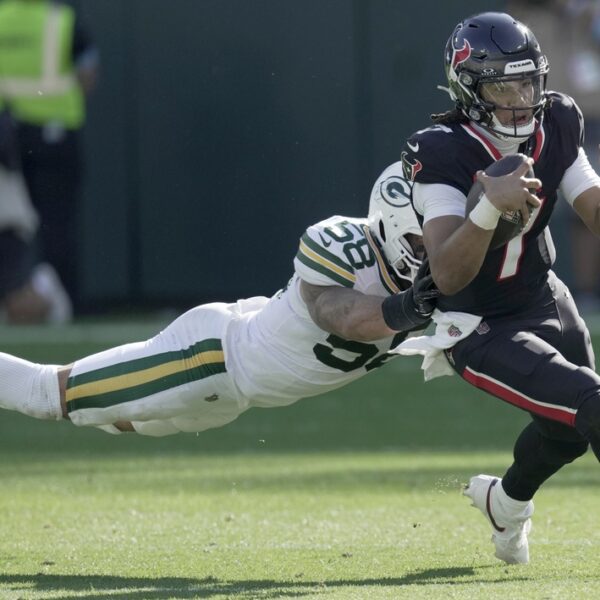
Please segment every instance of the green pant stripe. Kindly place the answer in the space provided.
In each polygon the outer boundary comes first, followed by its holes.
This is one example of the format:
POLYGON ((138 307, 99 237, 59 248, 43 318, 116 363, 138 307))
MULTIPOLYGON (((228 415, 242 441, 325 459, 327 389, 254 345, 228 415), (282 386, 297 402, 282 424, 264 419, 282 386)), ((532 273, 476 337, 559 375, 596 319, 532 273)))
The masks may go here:
POLYGON ((143 384, 106 393, 78 398, 67 403, 67 409, 69 413, 75 410, 90 408, 104 408, 119 404, 136 400, 182 385, 203 379, 210 376, 226 372, 225 363, 214 363, 209 365, 204 365, 169 375, 143 384))
POLYGON ((184 360, 204 351, 222 351, 222 345, 221 340, 216 338, 211 338, 199 342, 185 349, 160 353, 150 356, 126 361, 69 377, 67 384, 67 390, 76 386, 131 373, 158 366, 176 360, 184 360))

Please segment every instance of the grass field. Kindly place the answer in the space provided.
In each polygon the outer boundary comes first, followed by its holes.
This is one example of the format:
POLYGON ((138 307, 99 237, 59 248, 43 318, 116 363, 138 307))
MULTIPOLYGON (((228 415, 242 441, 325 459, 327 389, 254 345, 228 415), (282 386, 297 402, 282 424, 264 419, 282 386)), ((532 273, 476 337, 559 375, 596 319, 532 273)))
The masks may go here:
MULTIPOLYGON (((528 416, 472 389, 454 377, 423 384, 417 358, 397 360, 346 389, 281 409, 250 411, 228 427, 208 432, 153 439, 133 435, 111 436, 96 430, 81 430, 64 423, 38 422, 7 411, 0 413, 0 599, 126 598, 131 600, 200 598, 409 599, 429 598, 579 599, 600 597, 600 492, 598 463, 589 454, 554 477, 537 496, 529 566, 508 566, 493 558, 489 527, 461 494, 461 485, 479 471, 501 475, 509 461, 513 440, 528 416)), ((23 329, 17 334, 4 332, 2 349, 36 360, 62 362, 127 338, 146 335, 142 327, 130 332, 122 325, 115 328, 72 329, 60 334, 23 329)))

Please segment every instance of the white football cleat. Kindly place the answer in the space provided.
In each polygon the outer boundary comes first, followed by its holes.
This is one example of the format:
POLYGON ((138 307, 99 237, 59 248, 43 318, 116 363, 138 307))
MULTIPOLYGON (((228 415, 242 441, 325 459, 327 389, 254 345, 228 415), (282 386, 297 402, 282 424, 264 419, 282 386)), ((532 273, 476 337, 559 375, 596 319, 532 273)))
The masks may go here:
POLYGON ((472 506, 479 509, 489 521, 493 528, 492 539, 496 547, 495 556, 509 564, 525 564, 529 562, 528 535, 531 529, 531 516, 535 507, 532 501, 524 502, 514 500, 507 496, 501 486, 501 478, 481 474, 471 478, 468 486, 464 489, 463 494, 472 500, 472 506))

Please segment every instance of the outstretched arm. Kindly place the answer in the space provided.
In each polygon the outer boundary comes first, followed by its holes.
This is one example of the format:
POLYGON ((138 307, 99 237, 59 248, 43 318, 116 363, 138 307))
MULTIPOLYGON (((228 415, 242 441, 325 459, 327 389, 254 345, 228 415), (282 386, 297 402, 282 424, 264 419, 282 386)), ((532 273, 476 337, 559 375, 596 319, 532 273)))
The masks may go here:
POLYGON ((301 281, 301 294, 306 304, 311 317, 317 326, 326 331, 337 335, 345 339, 366 342, 377 340, 395 335, 396 331, 387 326, 383 318, 382 307, 382 297, 364 294, 355 290, 336 286, 318 286, 301 281))
POLYGON ((345 339, 367 342, 393 336, 398 332, 418 328, 427 324, 435 305, 435 299, 439 294, 433 283, 427 260, 425 260, 419 270, 412 287, 407 290, 386 298, 364 294, 356 290, 335 286, 318 286, 301 281, 301 294, 307 306, 310 315, 317 326, 326 331, 337 335, 345 339))

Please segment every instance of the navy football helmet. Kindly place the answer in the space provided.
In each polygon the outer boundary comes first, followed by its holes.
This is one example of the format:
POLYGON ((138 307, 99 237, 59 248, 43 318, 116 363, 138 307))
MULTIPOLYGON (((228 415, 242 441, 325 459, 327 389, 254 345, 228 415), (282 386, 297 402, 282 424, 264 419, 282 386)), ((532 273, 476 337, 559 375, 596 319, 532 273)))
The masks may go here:
POLYGON ((536 131, 547 103, 546 82, 549 65, 534 35, 529 28, 506 13, 486 12, 469 17, 457 25, 447 43, 445 50, 445 67, 449 86, 448 90, 458 109, 469 119, 487 128, 500 137, 526 139, 536 131))

